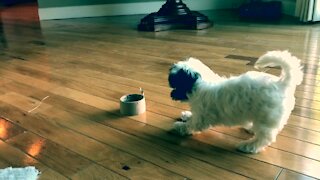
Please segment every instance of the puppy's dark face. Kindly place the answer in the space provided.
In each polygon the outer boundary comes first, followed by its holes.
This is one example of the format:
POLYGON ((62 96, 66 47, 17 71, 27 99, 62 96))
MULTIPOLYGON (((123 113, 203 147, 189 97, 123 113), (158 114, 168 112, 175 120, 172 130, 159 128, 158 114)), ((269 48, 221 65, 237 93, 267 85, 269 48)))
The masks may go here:
POLYGON ((187 94, 191 93, 194 87, 195 82, 200 78, 201 78, 200 74, 191 70, 192 69, 183 68, 178 65, 174 65, 170 68, 168 80, 170 87, 174 89, 172 90, 171 94, 171 98, 174 100, 186 101, 189 99, 188 98, 187 94))

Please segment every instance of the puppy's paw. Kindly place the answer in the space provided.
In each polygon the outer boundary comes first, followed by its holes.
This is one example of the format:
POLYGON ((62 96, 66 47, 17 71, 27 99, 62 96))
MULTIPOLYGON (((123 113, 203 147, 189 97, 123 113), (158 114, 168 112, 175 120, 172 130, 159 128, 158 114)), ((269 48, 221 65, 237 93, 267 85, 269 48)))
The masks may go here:
POLYGON ((253 130, 253 124, 251 123, 246 123, 243 127, 244 131, 249 134, 254 135, 255 134, 253 130))
POLYGON ((189 132, 187 126, 185 122, 181 122, 177 121, 179 122, 175 122, 173 126, 173 132, 181 136, 184 136, 191 135, 191 132, 189 132))
POLYGON ((186 122, 191 118, 192 114, 190 111, 182 111, 181 114, 181 120, 184 122, 186 122))
POLYGON ((264 150, 264 147, 259 147, 255 144, 257 143, 251 142, 243 141, 245 142, 241 142, 237 147, 237 151, 238 150, 245 153, 255 154, 260 152, 260 151, 264 150))
POLYGON ((249 134, 252 135, 254 135, 255 134, 253 130, 250 128, 246 129, 248 128, 244 128, 244 131, 249 134))

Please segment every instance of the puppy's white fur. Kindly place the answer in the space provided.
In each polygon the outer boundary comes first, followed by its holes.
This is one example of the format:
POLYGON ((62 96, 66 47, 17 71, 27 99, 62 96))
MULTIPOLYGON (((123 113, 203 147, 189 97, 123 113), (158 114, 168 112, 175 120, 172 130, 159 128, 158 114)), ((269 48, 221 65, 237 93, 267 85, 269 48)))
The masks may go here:
MULTIPOLYGON (((249 153, 257 153, 276 140, 276 136, 286 123, 290 114, 294 107, 295 101, 294 93, 297 85, 301 84, 303 77, 302 68, 300 64, 300 60, 293 56, 287 51, 270 51, 259 58, 255 65, 256 68, 281 66, 282 70, 280 77, 261 72, 251 71, 236 77, 231 77, 227 79, 219 76, 213 72, 205 65, 195 58, 189 58, 174 64, 170 70, 169 79, 170 86, 177 92, 185 92, 187 100, 191 107, 191 112, 182 112, 181 119, 184 121, 179 121, 174 124, 174 130, 181 135, 185 135, 204 130, 212 126, 219 125, 231 126, 240 125, 250 129, 254 134, 253 138, 243 142, 238 145, 238 150, 249 153), (184 86, 179 84, 183 79, 175 77, 182 74, 184 71, 186 75, 196 79, 191 89, 179 90, 184 86)), ((180 99, 172 97, 176 100, 180 99)))
MULTIPOLYGON (((202 80, 208 82, 216 82, 223 79, 222 77, 212 71, 209 67, 204 64, 199 60, 195 58, 191 57, 190 57, 185 60, 186 61, 181 61, 177 63, 177 65, 183 67, 181 68, 190 69, 190 71, 198 72, 201 76, 202 80)), ((178 73, 176 72, 181 69, 178 68, 173 68, 171 71, 171 73, 178 73)))

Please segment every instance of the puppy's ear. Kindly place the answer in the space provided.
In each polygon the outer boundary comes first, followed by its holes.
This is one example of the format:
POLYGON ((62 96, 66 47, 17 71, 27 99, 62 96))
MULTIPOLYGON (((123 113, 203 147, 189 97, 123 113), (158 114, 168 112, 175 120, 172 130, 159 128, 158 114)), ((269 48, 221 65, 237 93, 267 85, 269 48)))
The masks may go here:
POLYGON ((175 89, 171 91, 171 98, 174 100, 179 101, 177 100, 181 101, 185 101, 188 100, 187 93, 186 91, 182 90, 175 89))
POLYGON ((173 65, 170 69, 168 79, 170 87, 173 88, 191 89, 196 81, 200 78, 201 78, 201 75, 197 72, 190 69, 184 67, 182 68, 177 65, 173 65))
POLYGON ((170 87, 174 89, 171 93, 171 96, 173 100, 188 100, 187 93, 191 93, 194 85, 196 81, 200 78, 201 78, 200 74, 190 69, 183 68, 179 68, 177 65, 173 65, 170 70, 169 76, 168 79, 170 87))

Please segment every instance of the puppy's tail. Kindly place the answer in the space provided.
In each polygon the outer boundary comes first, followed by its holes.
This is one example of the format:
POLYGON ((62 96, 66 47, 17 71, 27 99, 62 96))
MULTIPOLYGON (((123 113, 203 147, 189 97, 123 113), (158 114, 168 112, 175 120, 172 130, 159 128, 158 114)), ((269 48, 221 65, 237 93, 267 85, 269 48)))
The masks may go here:
POLYGON ((255 68, 260 69, 258 68, 269 67, 275 67, 280 66, 282 69, 282 71, 279 82, 285 86, 290 85, 288 86, 296 85, 294 86, 301 84, 301 83, 303 79, 303 73, 301 64, 300 60, 296 57, 291 55, 292 54, 287 51, 270 51, 265 54, 259 58, 255 64, 255 68))

